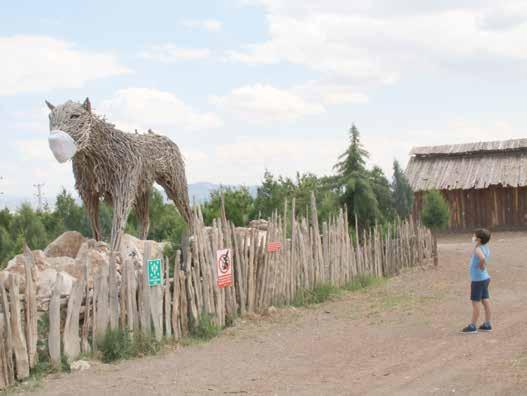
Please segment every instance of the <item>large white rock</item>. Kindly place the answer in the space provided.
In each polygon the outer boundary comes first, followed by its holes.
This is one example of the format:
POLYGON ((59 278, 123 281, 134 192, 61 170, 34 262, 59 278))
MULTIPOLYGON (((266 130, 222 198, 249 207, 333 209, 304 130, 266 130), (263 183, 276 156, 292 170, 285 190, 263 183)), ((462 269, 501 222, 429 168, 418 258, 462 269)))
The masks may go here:
MULTIPOLYGON (((124 234, 121 241, 120 252, 121 257, 124 261, 127 258, 133 258, 139 262, 139 263, 143 263, 144 248, 147 241, 138 239, 128 234, 124 234)), ((151 254, 152 258, 162 258, 164 254, 164 249, 167 243, 152 241, 148 241, 152 243, 152 249, 151 254)))
POLYGON ((63 281, 60 290, 61 294, 69 295, 71 291, 73 283, 76 280, 71 275, 65 272, 60 272, 53 268, 48 268, 43 271, 40 274, 37 291, 38 297, 50 297, 55 284, 58 273, 62 273, 63 281))
POLYGON ((75 258, 77 255, 81 246, 85 240, 85 239, 79 232, 75 231, 67 231, 55 240, 46 248, 45 253, 47 257, 65 257, 75 258))

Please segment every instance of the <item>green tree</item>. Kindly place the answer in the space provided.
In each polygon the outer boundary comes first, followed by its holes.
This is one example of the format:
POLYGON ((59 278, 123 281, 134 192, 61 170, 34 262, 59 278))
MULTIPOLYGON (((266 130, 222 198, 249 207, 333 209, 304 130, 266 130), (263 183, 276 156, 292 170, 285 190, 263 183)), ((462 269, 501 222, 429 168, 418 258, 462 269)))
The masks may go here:
POLYGON ((394 210, 393 194, 389 182, 381 168, 375 165, 370 172, 370 182, 377 201, 381 217, 378 222, 388 222, 393 220, 395 211, 394 210))
POLYGON ((7 262, 13 255, 14 243, 9 233, 3 225, 0 225, 0 269, 3 269, 7 263, 7 262))
POLYGON ((3 226, 6 230, 10 230, 11 222, 13 218, 13 214, 11 213, 7 207, 4 208, 4 209, 0 211, 0 226, 3 226))
POLYGON ((426 193, 424 197, 424 201, 421 216, 421 220, 424 225, 431 229, 433 237, 433 245, 434 265, 438 266, 437 241, 437 233, 447 228, 450 216, 448 204, 439 191, 434 190, 426 193))
MULTIPOLYGON (((12 240, 20 240, 21 235, 31 249, 41 249, 45 248, 48 242, 48 236, 44 225, 37 214, 28 203, 23 203, 13 218, 10 232, 12 240)), ((20 244, 17 242, 15 254, 21 253, 20 244)))
POLYGON ((394 160, 393 167, 394 172, 392 182, 393 200, 394 208, 400 218, 404 219, 410 216, 413 204, 413 192, 405 175, 400 166, 399 162, 396 160, 394 160))
POLYGON ((235 188, 227 187, 211 192, 210 200, 203 205, 203 213, 205 224, 211 224, 213 219, 221 217, 221 195, 223 191, 225 207, 226 217, 237 226, 247 226, 250 216, 253 212, 254 205, 254 201, 248 189, 242 186, 243 187, 235 188))
POLYGON ((269 171, 265 171, 264 175, 264 179, 260 187, 258 187, 256 197, 254 201, 254 212, 251 218, 269 218, 275 210, 283 207, 285 199, 291 196, 293 188, 293 183, 289 180, 285 179, 281 177, 275 178, 269 171))
POLYGON ((91 231, 87 217, 83 207, 77 204, 74 198, 70 193, 63 189, 61 193, 57 196, 55 208, 55 212, 64 225, 64 230, 77 231, 86 236, 91 236, 91 231))
POLYGON ((346 151, 339 157, 339 161, 335 166, 337 173, 337 181, 341 199, 341 203, 347 206, 349 215, 350 224, 354 224, 354 217, 357 216, 359 224, 364 227, 372 226, 376 221, 382 217, 376 195, 371 183, 369 172, 365 169, 365 162, 369 155, 360 142, 360 133, 354 124, 350 130, 350 144, 346 151))

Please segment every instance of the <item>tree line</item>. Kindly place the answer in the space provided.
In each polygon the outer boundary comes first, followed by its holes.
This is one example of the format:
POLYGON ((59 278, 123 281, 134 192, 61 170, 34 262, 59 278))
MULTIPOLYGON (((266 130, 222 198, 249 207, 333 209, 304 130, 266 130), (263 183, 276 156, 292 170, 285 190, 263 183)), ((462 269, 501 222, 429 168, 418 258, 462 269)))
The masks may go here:
MULTIPOLYGON (((349 131, 349 146, 336 160, 333 175, 319 177, 310 173, 298 174, 293 178, 276 176, 266 171, 254 198, 246 187, 222 188, 212 192, 209 199, 203 206, 204 221, 207 225, 220 216, 222 194, 227 217, 237 226, 246 226, 251 219, 269 218, 275 210, 282 211, 286 200, 290 202, 295 199, 298 215, 306 215, 311 200, 311 191, 315 193, 320 220, 338 212, 341 207, 347 207, 351 225, 357 224, 361 227, 369 227, 375 224, 387 224, 398 218, 409 217, 413 202, 413 194, 399 163, 395 160, 393 166, 393 174, 390 181, 378 165, 369 169, 366 164, 369 155, 361 142, 359 131, 354 124, 349 131)), ((87 237, 91 236, 89 221, 84 210, 71 193, 63 189, 57 197, 53 209, 46 207, 41 211, 34 211, 29 203, 22 204, 14 213, 6 208, 0 211, 0 263, 3 267, 10 258, 22 251, 24 241, 33 249, 43 249, 53 240, 67 230, 77 231, 87 237)), ((162 193, 154 188, 150 201, 150 224, 149 239, 172 242, 174 248, 178 247, 186 225, 173 204, 165 202, 162 193)), ((100 210, 100 220, 103 238, 109 240, 112 217, 112 208, 103 203, 100 210)), ((138 236, 138 220, 132 212, 127 223, 126 232, 138 236)))

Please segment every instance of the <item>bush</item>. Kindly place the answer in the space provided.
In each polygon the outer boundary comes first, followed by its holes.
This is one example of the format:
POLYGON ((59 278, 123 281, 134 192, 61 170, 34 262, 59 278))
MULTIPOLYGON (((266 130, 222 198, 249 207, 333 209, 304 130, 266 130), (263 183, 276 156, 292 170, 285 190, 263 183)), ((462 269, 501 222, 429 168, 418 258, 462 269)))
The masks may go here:
POLYGON ((448 205, 447 203, 439 191, 429 191, 424 197, 424 202, 421 214, 421 219, 424 225, 435 232, 445 229, 448 225, 449 217, 450 217, 448 205))
POLYGON ((193 327, 191 331, 191 336, 197 339, 206 341, 211 339, 217 336, 220 331, 220 327, 214 323, 212 314, 202 313, 200 317, 199 321, 196 326, 193 327))
POLYGON ((152 335, 147 335, 141 332, 134 333, 133 341, 132 350, 131 350, 133 357, 137 357, 157 354, 161 348, 161 343, 156 340, 152 335))
POLYGON ((108 329, 106 333, 100 348, 102 355, 102 360, 104 363, 108 363, 133 357, 133 346, 128 330, 115 329, 115 330, 108 329))

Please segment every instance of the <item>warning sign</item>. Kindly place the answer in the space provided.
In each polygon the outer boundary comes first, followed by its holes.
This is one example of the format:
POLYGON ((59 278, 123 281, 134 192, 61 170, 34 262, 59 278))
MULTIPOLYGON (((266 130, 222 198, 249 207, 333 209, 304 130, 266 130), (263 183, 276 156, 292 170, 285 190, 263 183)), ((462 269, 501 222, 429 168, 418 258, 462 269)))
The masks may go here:
POLYGON ((232 258, 230 249, 217 250, 217 284, 219 288, 224 288, 232 285, 233 281, 232 270, 232 258))

